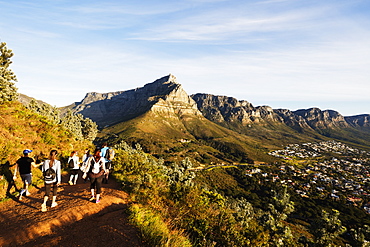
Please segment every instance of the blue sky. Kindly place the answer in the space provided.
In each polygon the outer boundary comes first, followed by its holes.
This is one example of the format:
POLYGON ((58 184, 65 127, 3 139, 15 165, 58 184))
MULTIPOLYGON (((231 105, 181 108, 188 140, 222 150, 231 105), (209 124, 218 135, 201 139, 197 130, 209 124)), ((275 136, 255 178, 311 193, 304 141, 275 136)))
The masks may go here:
POLYGON ((170 73, 176 76, 178 81, 189 94, 200 93, 224 95, 251 102, 254 106, 265 105, 293 110, 317 107, 323 110, 330 109, 338 111, 344 116, 370 113, 370 1, 364 0, 262 0, 258 1, 238 0, 229 1, 217 0, 197 0, 175 1, 159 0, 99 1, 66 1, 62 0, 0 1, 2 19, 0 23, 0 41, 5 42, 14 53, 12 68, 18 78, 17 85, 19 92, 57 106, 65 106, 82 100, 87 92, 110 92, 127 90, 142 86, 170 73))

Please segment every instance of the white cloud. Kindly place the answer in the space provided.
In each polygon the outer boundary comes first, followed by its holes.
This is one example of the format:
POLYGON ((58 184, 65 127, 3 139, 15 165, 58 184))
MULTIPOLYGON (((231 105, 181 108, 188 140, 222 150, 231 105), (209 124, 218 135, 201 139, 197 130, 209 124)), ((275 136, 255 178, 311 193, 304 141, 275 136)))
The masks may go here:
POLYGON ((4 4, 10 11, 4 11, 4 22, 0 24, 1 39, 15 52, 13 68, 19 79, 17 85, 21 92, 59 106, 78 101, 89 91, 105 92, 126 90, 139 87, 169 73, 173 73, 188 93, 211 93, 237 97, 255 104, 274 102, 297 102, 317 102, 321 104, 328 102, 343 107, 339 102, 368 102, 370 53, 370 39, 369 18, 365 15, 349 13, 350 3, 346 1, 313 2, 291 1, 226 1, 191 0, 178 2, 162 1, 126 2, 112 1, 95 4, 85 2, 66 5, 64 1, 49 2, 43 9, 40 1, 22 5, 18 2, 4 4))

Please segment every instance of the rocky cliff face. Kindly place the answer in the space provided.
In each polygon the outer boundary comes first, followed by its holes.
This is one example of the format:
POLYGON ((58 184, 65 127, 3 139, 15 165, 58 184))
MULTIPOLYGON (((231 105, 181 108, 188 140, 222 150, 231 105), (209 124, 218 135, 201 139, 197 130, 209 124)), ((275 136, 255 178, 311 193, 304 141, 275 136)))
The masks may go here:
POLYGON ((223 126, 238 125, 239 130, 244 127, 248 128, 252 126, 262 126, 283 125, 299 132, 331 129, 352 128, 359 128, 370 131, 370 115, 363 115, 348 117, 343 117, 340 113, 330 110, 323 111, 318 108, 314 108, 292 111, 285 109, 273 109, 268 106, 253 106, 250 102, 225 96, 218 96, 207 94, 196 94, 189 96, 178 82, 174 76, 170 74, 142 87, 126 91, 122 91, 106 93, 89 92, 82 101, 71 106, 74 112, 80 113, 98 123, 101 128, 106 126, 111 125, 132 119, 150 111, 162 117, 175 118, 181 117, 185 115, 203 118, 203 116, 210 120, 223 126))
POLYGON ((173 75, 169 75, 167 80, 165 77, 163 84, 174 84, 169 88, 172 88, 168 92, 162 95, 153 96, 153 98, 158 98, 157 102, 151 107, 151 111, 164 115, 169 116, 173 115, 177 116, 190 115, 203 116, 198 109, 196 104, 194 100, 187 94, 180 84, 178 84, 176 79, 173 75))
POLYGON ((200 110, 206 118, 217 123, 239 123, 246 126, 254 124, 264 125, 270 123, 282 123, 298 131, 306 130, 310 130, 354 127, 370 127, 370 115, 364 115, 349 117, 344 117, 338 112, 331 110, 327 110, 323 111, 318 108, 314 108, 291 111, 287 109, 273 109, 268 106, 261 106, 255 107, 250 103, 246 101, 239 101, 235 98, 224 96, 216 96, 208 94, 196 94, 191 96, 195 101, 200 110))
POLYGON ((266 121, 278 121, 280 120, 271 107, 267 106, 254 107, 252 104, 246 101, 239 101, 235 98, 224 96, 216 96, 208 94, 196 94, 191 96, 196 102, 198 107, 205 117, 213 121, 218 123, 227 122, 239 122, 245 125, 253 123, 262 123, 266 121))
POLYGON ((74 112, 79 113, 93 120, 101 127, 114 124, 134 118, 150 110, 154 112, 165 116, 191 114, 198 116, 202 116, 198 110, 194 101, 186 93, 173 75, 168 75, 153 82, 145 85, 143 87, 130 90, 106 93, 99 93, 93 92, 86 95, 84 99, 73 108, 74 112))
POLYGON ((300 116, 305 119, 305 120, 308 124, 310 126, 315 129, 336 128, 345 128, 349 127, 348 123, 347 123, 342 115, 335 111, 331 110, 327 110, 323 111, 318 108, 310 108, 310 109, 294 111, 294 114, 300 116))
POLYGON ((350 125, 354 127, 361 127, 370 128, 370 114, 361 114, 363 115, 359 115, 353 116, 345 117, 346 122, 350 125))
POLYGON ((288 126, 300 132, 301 132, 304 130, 312 130, 311 126, 307 123, 306 119, 303 117, 294 113, 294 112, 287 109, 275 109, 274 112, 280 116, 282 122, 286 124, 288 126))

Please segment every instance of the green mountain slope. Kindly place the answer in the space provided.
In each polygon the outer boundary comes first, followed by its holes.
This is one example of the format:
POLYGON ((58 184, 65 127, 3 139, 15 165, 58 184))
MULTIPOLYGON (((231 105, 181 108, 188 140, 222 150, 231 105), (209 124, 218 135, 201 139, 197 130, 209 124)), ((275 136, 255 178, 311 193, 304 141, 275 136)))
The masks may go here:
POLYGON ((235 132, 218 125, 202 117, 196 117, 192 115, 185 115, 169 118, 155 112, 150 111, 137 118, 114 125, 103 129, 99 137, 103 140, 107 140, 111 143, 115 143, 123 140, 129 143, 140 143, 144 150, 169 161, 175 160, 179 161, 185 157, 190 157, 197 163, 209 163, 213 162, 218 163, 249 162, 261 160, 271 160, 271 157, 267 155, 267 149, 259 145, 257 140, 235 132))

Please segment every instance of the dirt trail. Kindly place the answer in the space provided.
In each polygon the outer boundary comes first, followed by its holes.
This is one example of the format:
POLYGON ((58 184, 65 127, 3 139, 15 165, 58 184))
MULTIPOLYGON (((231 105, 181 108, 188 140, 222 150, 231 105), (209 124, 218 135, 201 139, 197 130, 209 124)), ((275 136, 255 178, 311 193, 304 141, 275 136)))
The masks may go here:
POLYGON ((109 184, 103 184, 102 196, 100 204, 93 203, 88 200, 90 196, 89 183, 84 183, 80 177, 77 185, 69 186, 67 180, 64 176, 62 185, 59 187, 57 200, 58 206, 54 208, 50 208, 51 201, 49 200, 47 212, 41 212, 41 205, 44 194, 44 188, 32 188, 30 196, 26 197, 21 201, 14 199, 0 205, 0 246, 110 246, 128 246, 132 247, 141 246, 145 246, 140 240, 138 231, 128 223, 125 211, 127 207, 127 194, 118 189, 118 184, 110 179, 109 184))

